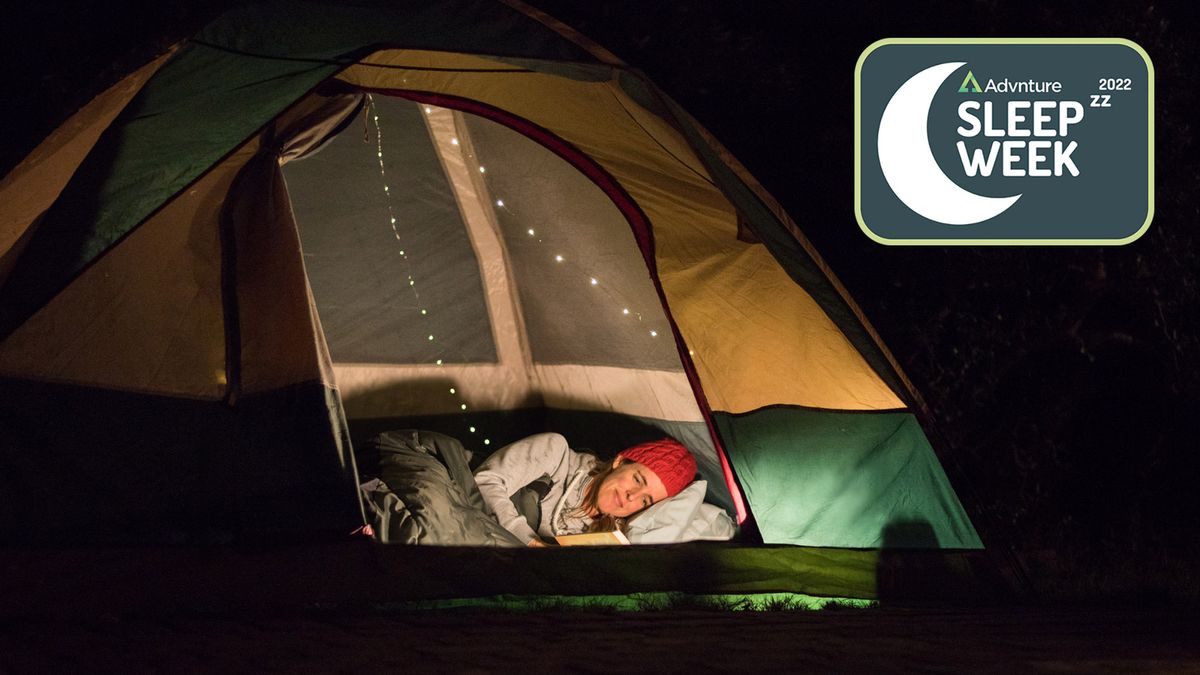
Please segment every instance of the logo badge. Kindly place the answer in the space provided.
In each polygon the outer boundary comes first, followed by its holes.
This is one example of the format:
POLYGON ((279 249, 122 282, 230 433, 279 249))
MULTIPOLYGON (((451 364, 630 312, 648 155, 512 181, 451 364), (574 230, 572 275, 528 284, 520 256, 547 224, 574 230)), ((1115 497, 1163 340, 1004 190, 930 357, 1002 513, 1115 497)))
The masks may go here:
POLYGON ((1153 67, 1147 54, 1134 43, 1119 39, 888 39, 868 47, 859 58, 855 76, 855 211, 860 226, 869 237, 883 244, 998 245, 1121 244, 1135 240, 1148 229, 1153 213, 1153 67))

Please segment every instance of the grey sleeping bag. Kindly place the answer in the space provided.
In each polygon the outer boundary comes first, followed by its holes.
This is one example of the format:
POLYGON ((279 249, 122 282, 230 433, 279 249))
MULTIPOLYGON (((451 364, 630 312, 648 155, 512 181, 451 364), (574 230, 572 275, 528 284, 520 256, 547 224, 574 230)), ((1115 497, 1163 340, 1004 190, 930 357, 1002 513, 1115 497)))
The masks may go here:
POLYGON ((502 527, 487 510, 468 465, 466 450, 458 440, 435 432, 411 430, 397 430, 383 433, 368 441, 363 449, 370 455, 378 454, 378 478, 364 483, 360 488, 377 538, 384 543, 467 546, 507 546, 520 547, 524 544, 502 527))

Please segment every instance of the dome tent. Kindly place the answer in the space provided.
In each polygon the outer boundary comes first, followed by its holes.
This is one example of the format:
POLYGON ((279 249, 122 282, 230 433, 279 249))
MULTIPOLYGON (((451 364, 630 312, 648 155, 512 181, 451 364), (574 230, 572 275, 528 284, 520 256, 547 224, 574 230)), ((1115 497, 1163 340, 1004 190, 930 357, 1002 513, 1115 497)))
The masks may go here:
POLYGON ((166 57, 131 75, 75 116, 5 179, 0 217, 0 343, 7 501, 0 525, 20 540, 50 527, 68 541, 160 541, 267 531, 343 533, 361 521, 351 439, 386 426, 418 424, 449 431, 479 453, 534 430, 571 429, 598 444, 611 434, 672 433, 695 450, 714 502, 755 521, 763 542, 813 547, 974 549, 980 542, 912 411, 919 400, 854 304, 785 214, 705 131, 642 76, 535 11, 515 3, 444 3, 433 9, 387 3, 287 4, 234 9, 166 57), (73 467, 54 483, 39 479, 61 465, 73 467), (94 505, 81 514, 62 493, 94 505))

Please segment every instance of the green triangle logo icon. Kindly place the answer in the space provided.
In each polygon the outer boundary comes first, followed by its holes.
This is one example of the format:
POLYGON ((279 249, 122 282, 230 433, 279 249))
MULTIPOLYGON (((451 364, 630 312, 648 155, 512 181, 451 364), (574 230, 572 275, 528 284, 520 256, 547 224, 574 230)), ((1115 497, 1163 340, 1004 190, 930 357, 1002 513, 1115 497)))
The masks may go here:
POLYGON ((969 70, 958 90, 959 93, 981 93, 982 90, 972 71, 969 70))

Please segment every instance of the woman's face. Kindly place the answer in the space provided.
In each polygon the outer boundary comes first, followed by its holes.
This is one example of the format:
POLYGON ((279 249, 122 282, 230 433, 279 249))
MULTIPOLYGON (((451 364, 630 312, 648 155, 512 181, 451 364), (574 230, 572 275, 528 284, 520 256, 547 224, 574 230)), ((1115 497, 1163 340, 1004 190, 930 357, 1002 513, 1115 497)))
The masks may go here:
POLYGON ((601 482, 598 492, 597 505, 601 513, 619 517, 625 517, 638 512, 651 505, 668 497, 667 490, 660 478, 649 468, 639 463, 618 458, 614 461, 616 468, 601 482))

